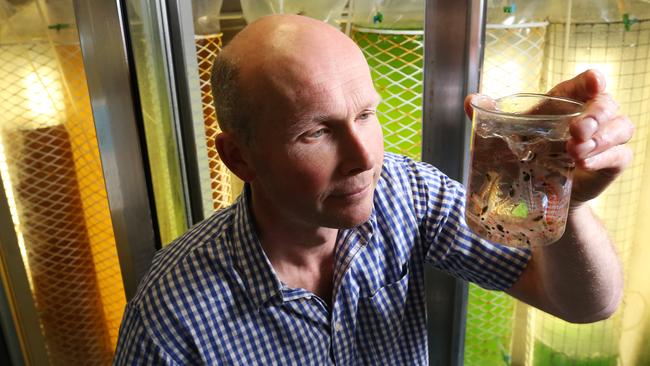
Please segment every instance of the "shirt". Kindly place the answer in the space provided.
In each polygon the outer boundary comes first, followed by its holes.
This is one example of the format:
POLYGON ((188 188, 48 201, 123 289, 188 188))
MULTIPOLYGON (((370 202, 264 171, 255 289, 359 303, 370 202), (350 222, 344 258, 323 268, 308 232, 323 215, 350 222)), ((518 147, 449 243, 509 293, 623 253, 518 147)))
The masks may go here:
POLYGON ((485 288, 501 290, 509 288, 519 276, 530 258, 530 251, 493 244, 479 238, 468 229, 464 219, 464 188, 430 165, 387 153, 374 195, 372 213, 368 221, 354 228, 339 231, 335 248, 334 289, 331 308, 319 297, 303 289, 289 287, 281 282, 257 239, 248 194, 242 194, 232 206, 216 213, 193 228, 155 256, 151 268, 125 310, 114 361, 116 365, 152 364, 183 365, 427 365, 428 361, 424 281, 423 277, 425 261, 464 280, 472 281, 485 288))

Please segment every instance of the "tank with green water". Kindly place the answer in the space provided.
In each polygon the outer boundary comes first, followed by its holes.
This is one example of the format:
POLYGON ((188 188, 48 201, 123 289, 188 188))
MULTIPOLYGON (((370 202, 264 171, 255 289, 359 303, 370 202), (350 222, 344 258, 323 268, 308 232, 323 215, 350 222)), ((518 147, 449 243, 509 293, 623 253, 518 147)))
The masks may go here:
POLYGON ((423 85, 423 44, 424 0, 397 1, 357 0, 352 3, 351 13, 352 23, 350 36, 360 46, 369 64, 376 89, 382 98, 382 102, 378 108, 379 119, 383 127, 386 150, 392 152, 399 153, 421 160, 422 103, 423 85))

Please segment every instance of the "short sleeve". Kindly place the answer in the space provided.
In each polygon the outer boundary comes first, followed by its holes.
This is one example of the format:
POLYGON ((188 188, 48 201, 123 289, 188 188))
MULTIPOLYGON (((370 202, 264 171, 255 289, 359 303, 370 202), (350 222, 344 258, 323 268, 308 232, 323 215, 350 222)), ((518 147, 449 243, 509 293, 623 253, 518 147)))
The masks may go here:
POLYGON ((464 217, 465 203, 465 190, 461 184, 451 179, 429 164, 417 162, 412 164, 413 181, 415 182, 413 195, 420 225, 420 230, 425 246, 425 260, 456 277, 473 282, 486 289, 501 290, 509 289, 519 277, 529 261, 532 252, 526 248, 516 248, 490 242, 479 237, 469 229, 464 217))

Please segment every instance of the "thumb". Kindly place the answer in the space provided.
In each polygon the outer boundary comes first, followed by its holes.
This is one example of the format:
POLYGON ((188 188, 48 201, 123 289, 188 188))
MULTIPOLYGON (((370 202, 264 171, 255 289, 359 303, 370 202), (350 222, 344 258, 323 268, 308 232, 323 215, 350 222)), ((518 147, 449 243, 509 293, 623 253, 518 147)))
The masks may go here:
POLYGON ((548 95, 565 97, 585 102, 591 99, 600 93, 604 92, 606 85, 604 74, 596 69, 589 69, 571 79, 559 83, 548 92, 548 95))
POLYGON ((473 106, 476 106, 482 109, 489 110, 496 110, 496 101, 489 96, 481 94, 474 93, 467 96, 464 101, 464 108, 466 113, 470 119, 472 119, 474 110, 473 106))
POLYGON ((464 100, 464 109, 466 113, 466 114, 470 120, 473 118, 473 109, 471 105, 471 100, 476 96, 478 96, 478 94, 474 93, 466 96, 464 100))
POLYGON ((485 109, 490 110, 494 110, 496 107, 496 101, 489 96, 483 94, 473 93, 467 96, 464 101, 464 108, 467 115, 470 119, 473 117, 473 105, 485 109))

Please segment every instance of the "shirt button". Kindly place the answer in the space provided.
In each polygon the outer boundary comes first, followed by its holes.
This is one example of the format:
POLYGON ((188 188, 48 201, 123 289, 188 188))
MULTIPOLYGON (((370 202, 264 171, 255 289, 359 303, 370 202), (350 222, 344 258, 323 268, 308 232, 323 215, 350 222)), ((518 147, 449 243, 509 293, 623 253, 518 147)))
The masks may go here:
POLYGON ((342 331, 343 330, 343 326, 342 326, 341 322, 337 321, 336 323, 335 321, 335 331, 338 332, 342 331))

